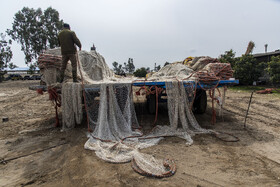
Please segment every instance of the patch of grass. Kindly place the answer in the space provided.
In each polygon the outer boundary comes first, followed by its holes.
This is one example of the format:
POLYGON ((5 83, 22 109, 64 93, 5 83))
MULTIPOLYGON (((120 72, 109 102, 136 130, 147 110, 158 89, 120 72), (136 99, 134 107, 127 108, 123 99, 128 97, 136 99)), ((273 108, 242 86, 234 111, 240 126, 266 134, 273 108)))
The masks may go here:
MULTIPOLYGON (((238 85, 238 86, 229 87, 228 89, 230 90, 237 91, 241 91, 250 92, 255 91, 264 90, 268 88, 273 88, 273 87, 257 86, 242 86, 238 85)), ((272 91, 273 94, 278 94, 276 95, 280 96, 280 88, 275 88, 279 91, 273 90, 272 91)))
POLYGON ((238 86, 229 87, 230 90, 237 91, 246 91, 250 92, 255 90, 256 91, 262 90, 266 89, 266 87, 260 86, 242 86, 238 85, 238 86))

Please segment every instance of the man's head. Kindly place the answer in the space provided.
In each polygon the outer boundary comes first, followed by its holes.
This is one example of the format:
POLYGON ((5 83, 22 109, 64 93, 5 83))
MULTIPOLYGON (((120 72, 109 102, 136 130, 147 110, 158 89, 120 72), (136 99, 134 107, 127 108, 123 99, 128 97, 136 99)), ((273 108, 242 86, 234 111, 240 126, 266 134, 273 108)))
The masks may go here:
POLYGON ((66 23, 64 23, 63 27, 66 29, 70 29, 70 25, 66 23))

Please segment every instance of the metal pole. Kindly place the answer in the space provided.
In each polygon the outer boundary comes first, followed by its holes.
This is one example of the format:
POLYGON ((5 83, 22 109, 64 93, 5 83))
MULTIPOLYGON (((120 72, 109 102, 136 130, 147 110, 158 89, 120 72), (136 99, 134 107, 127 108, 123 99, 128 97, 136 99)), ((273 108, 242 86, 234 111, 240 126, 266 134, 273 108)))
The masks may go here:
POLYGON ((247 112, 245 118, 244 124, 244 128, 246 128, 246 122, 249 110, 252 99, 252 98, 254 91, 252 91, 251 95, 248 106, 247 112))

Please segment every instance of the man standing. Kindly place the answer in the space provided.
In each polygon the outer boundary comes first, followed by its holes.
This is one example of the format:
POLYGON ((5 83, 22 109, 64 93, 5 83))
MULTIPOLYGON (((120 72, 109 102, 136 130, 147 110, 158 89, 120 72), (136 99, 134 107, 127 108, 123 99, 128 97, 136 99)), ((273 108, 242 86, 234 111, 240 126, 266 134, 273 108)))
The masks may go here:
POLYGON ((58 36, 59 44, 61 47, 62 60, 61 73, 60 82, 63 82, 65 70, 67 65, 67 63, 69 60, 71 61, 72 69, 73 82, 77 82, 77 63, 76 54, 77 52, 75 44, 76 45, 80 48, 78 49, 81 50, 81 44, 75 33, 76 32, 71 31, 70 29, 70 25, 65 23, 64 25, 64 29, 61 31, 60 32, 58 36))

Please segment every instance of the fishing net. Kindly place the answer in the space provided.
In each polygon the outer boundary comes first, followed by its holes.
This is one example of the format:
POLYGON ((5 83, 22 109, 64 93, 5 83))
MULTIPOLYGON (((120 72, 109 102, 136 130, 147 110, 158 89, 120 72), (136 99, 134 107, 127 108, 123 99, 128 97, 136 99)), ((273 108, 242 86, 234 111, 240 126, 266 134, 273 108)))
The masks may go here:
MULTIPOLYGON (((122 163, 131 162, 132 168, 138 173, 142 175, 156 177, 160 178, 172 176, 176 171, 176 166, 173 160, 167 158, 163 160, 158 159, 151 155, 142 153, 141 149, 157 145, 163 138, 168 137, 175 136, 186 140, 186 145, 191 145, 193 141, 192 137, 197 134, 206 133, 215 133, 214 131, 201 128, 194 116, 192 112, 192 104, 188 101, 194 101, 197 83, 202 82, 208 84, 211 88, 213 82, 217 82, 221 78, 227 78, 233 75, 229 65, 218 63, 214 63, 218 60, 207 57, 192 59, 197 62, 191 68, 180 63, 171 64, 164 67, 158 72, 152 75, 148 81, 160 80, 165 82, 169 120, 169 124, 155 126, 152 130, 145 134, 141 133, 134 106, 132 85, 133 79, 118 79, 107 65, 103 57, 98 53, 94 51, 89 52, 79 51, 78 56, 80 64, 78 74, 79 79, 83 76, 83 81, 85 85, 65 81, 62 85, 62 118, 63 130, 69 129, 82 122, 83 114, 83 105, 86 111, 88 127, 93 131, 88 134, 88 141, 84 144, 85 149, 93 150, 99 158, 108 162, 117 163, 122 163), (82 94, 83 90, 85 99, 82 104, 82 94), (195 72, 205 67, 203 71, 195 72)), ((59 65, 61 61, 59 54, 58 49, 47 52, 52 54, 50 55, 46 54, 41 56, 40 60, 42 69, 44 69, 45 82, 49 85, 55 84, 59 71, 59 65)), ((154 90, 150 89, 151 94, 157 94, 164 89, 154 86, 154 90)), ((71 66, 68 63, 65 75, 71 78, 71 66)))
POLYGON ((62 130, 64 130, 72 128, 77 124, 81 124, 83 115, 82 104, 82 87, 80 83, 64 83, 62 86, 62 130))
POLYGON ((62 60, 61 56, 50 54, 44 53, 46 54, 40 54, 39 58, 38 59, 38 65, 40 69, 42 76, 41 75, 41 80, 45 82, 47 86, 49 86, 57 82, 57 79, 59 75, 59 71, 61 64, 61 60, 62 60))
MULTIPOLYGON (((189 63, 189 67, 180 63, 170 64, 164 67, 158 72, 149 77, 147 81, 164 81, 166 90, 169 124, 155 126, 147 133, 143 134, 139 125, 134 107, 132 83, 135 81, 134 78, 117 78, 109 68, 104 59, 100 54, 95 51, 88 52, 84 51, 78 51, 79 66, 78 78, 83 77, 83 85, 66 81, 62 84, 62 130, 71 129, 77 124, 81 124, 83 117, 83 105, 86 111, 88 127, 93 131, 88 134, 88 141, 84 144, 85 149, 93 150, 99 158, 108 162, 117 163, 123 163, 130 162, 133 169, 138 173, 142 175, 156 177, 160 178, 172 176, 176 171, 176 165, 172 159, 158 159, 151 155, 142 153, 141 149, 157 145, 163 138, 168 137, 175 136, 186 140, 186 145, 191 145, 193 141, 192 137, 197 134, 206 133, 215 133, 214 131, 201 128, 192 112, 192 105, 189 101, 195 101, 196 86, 201 83, 205 84, 209 84, 209 88, 215 88, 217 82, 221 79, 227 79, 233 74, 230 65, 226 64, 216 63, 218 59, 213 59, 209 57, 194 58, 192 62, 189 63), (84 96, 84 103, 81 101, 84 96)), ((44 74, 43 78, 47 85, 53 85, 60 73, 59 68, 61 64, 60 48, 48 51, 40 56, 40 66, 44 74)), ((164 90, 155 86, 149 88, 145 87, 150 93, 158 95, 164 90)), ((65 72, 66 79, 71 78, 72 72, 71 67, 69 63, 65 72)), ((213 98, 215 97, 213 90, 213 98)))
POLYGON ((195 71, 199 71, 201 70, 207 65, 211 63, 219 63, 219 60, 215 58, 212 58, 207 56, 205 57, 197 57, 192 60, 193 61, 188 64, 188 65, 191 69, 195 71))
POLYGON ((233 71, 230 64, 228 63, 211 63, 207 65, 203 68, 206 70, 210 72, 212 72, 218 77, 222 80, 228 80, 228 79, 233 77, 233 71))
POLYGON ((93 115, 89 115, 90 121, 90 125, 94 130, 92 136, 102 140, 118 141, 126 137, 135 135, 133 129, 140 128, 135 113, 132 95, 131 84, 113 85, 115 84, 100 84, 100 97, 96 98, 96 92, 93 90, 95 89, 87 88, 85 92, 86 94, 86 102, 88 106, 88 114, 94 113, 98 110, 98 116, 97 120, 93 115), (99 100, 99 108, 95 107, 94 103, 97 98, 99 100))
POLYGON ((171 63, 173 64, 169 64, 160 69, 160 70, 152 75, 149 79, 152 80, 161 80, 159 81, 165 80, 174 79, 174 77, 178 77, 176 78, 181 79, 187 78, 192 72, 193 74, 193 70, 189 68, 190 67, 184 65, 180 63, 171 63))
POLYGON ((212 131, 201 128, 195 118, 191 110, 188 95, 192 95, 193 91, 189 93, 185 88, 183 82, 176 82, 166 82, 166 89, 168 100, 168 112, 170 124, 162 126, 158 125, 145 135, 139 130, 139 126, 133 104, 132 84, 113 84, 105 83, 98 85, 87 85, 85 89, 86 101, 88 111, 89 124, 94 132, 88 134, 89 140, 84 144, 85 149, 94 150, 98 157, 106 161, 114 163, 123 163, 132 161, 132 168, 137 172, 143 175, 157 177, 161 178, 170 176, 174 174, 176 170, 176 166, 173 160, 169 159, 161 160, 155 158, 151 155, 141 153, 141 149, 156 145, 162 138, 170 136, 176 136, 186 140, 187 145, 193 144, 192 136, 199 133, 211 133, 212 131), (98 89, 100 87, 100 93, 98 89))
MULTIPOLYGON (((83 75, 84 82, 90 84, 96 81, 100 81, 107 80, 115 76, 113 72, 106 63, 104 57, 96 51, 86 52, 88 51, 78 51, 77 53, 79 60, 81 64, 81 71, 83 75)), ((42 74, 42 80, 49 86, 56 83, 61 74, 60 70, 62 62, 61 52, 60 48, 53 48, 55 49, 50 49, 41 54, 38 59, 39 65, 40 70, 42 74)), ((68 79, 72 79, 72 67, 69 60, 65 72, 65 83, 68 79)), ((77 73, 78 80, 81 80, 80 70, 77 73)))

